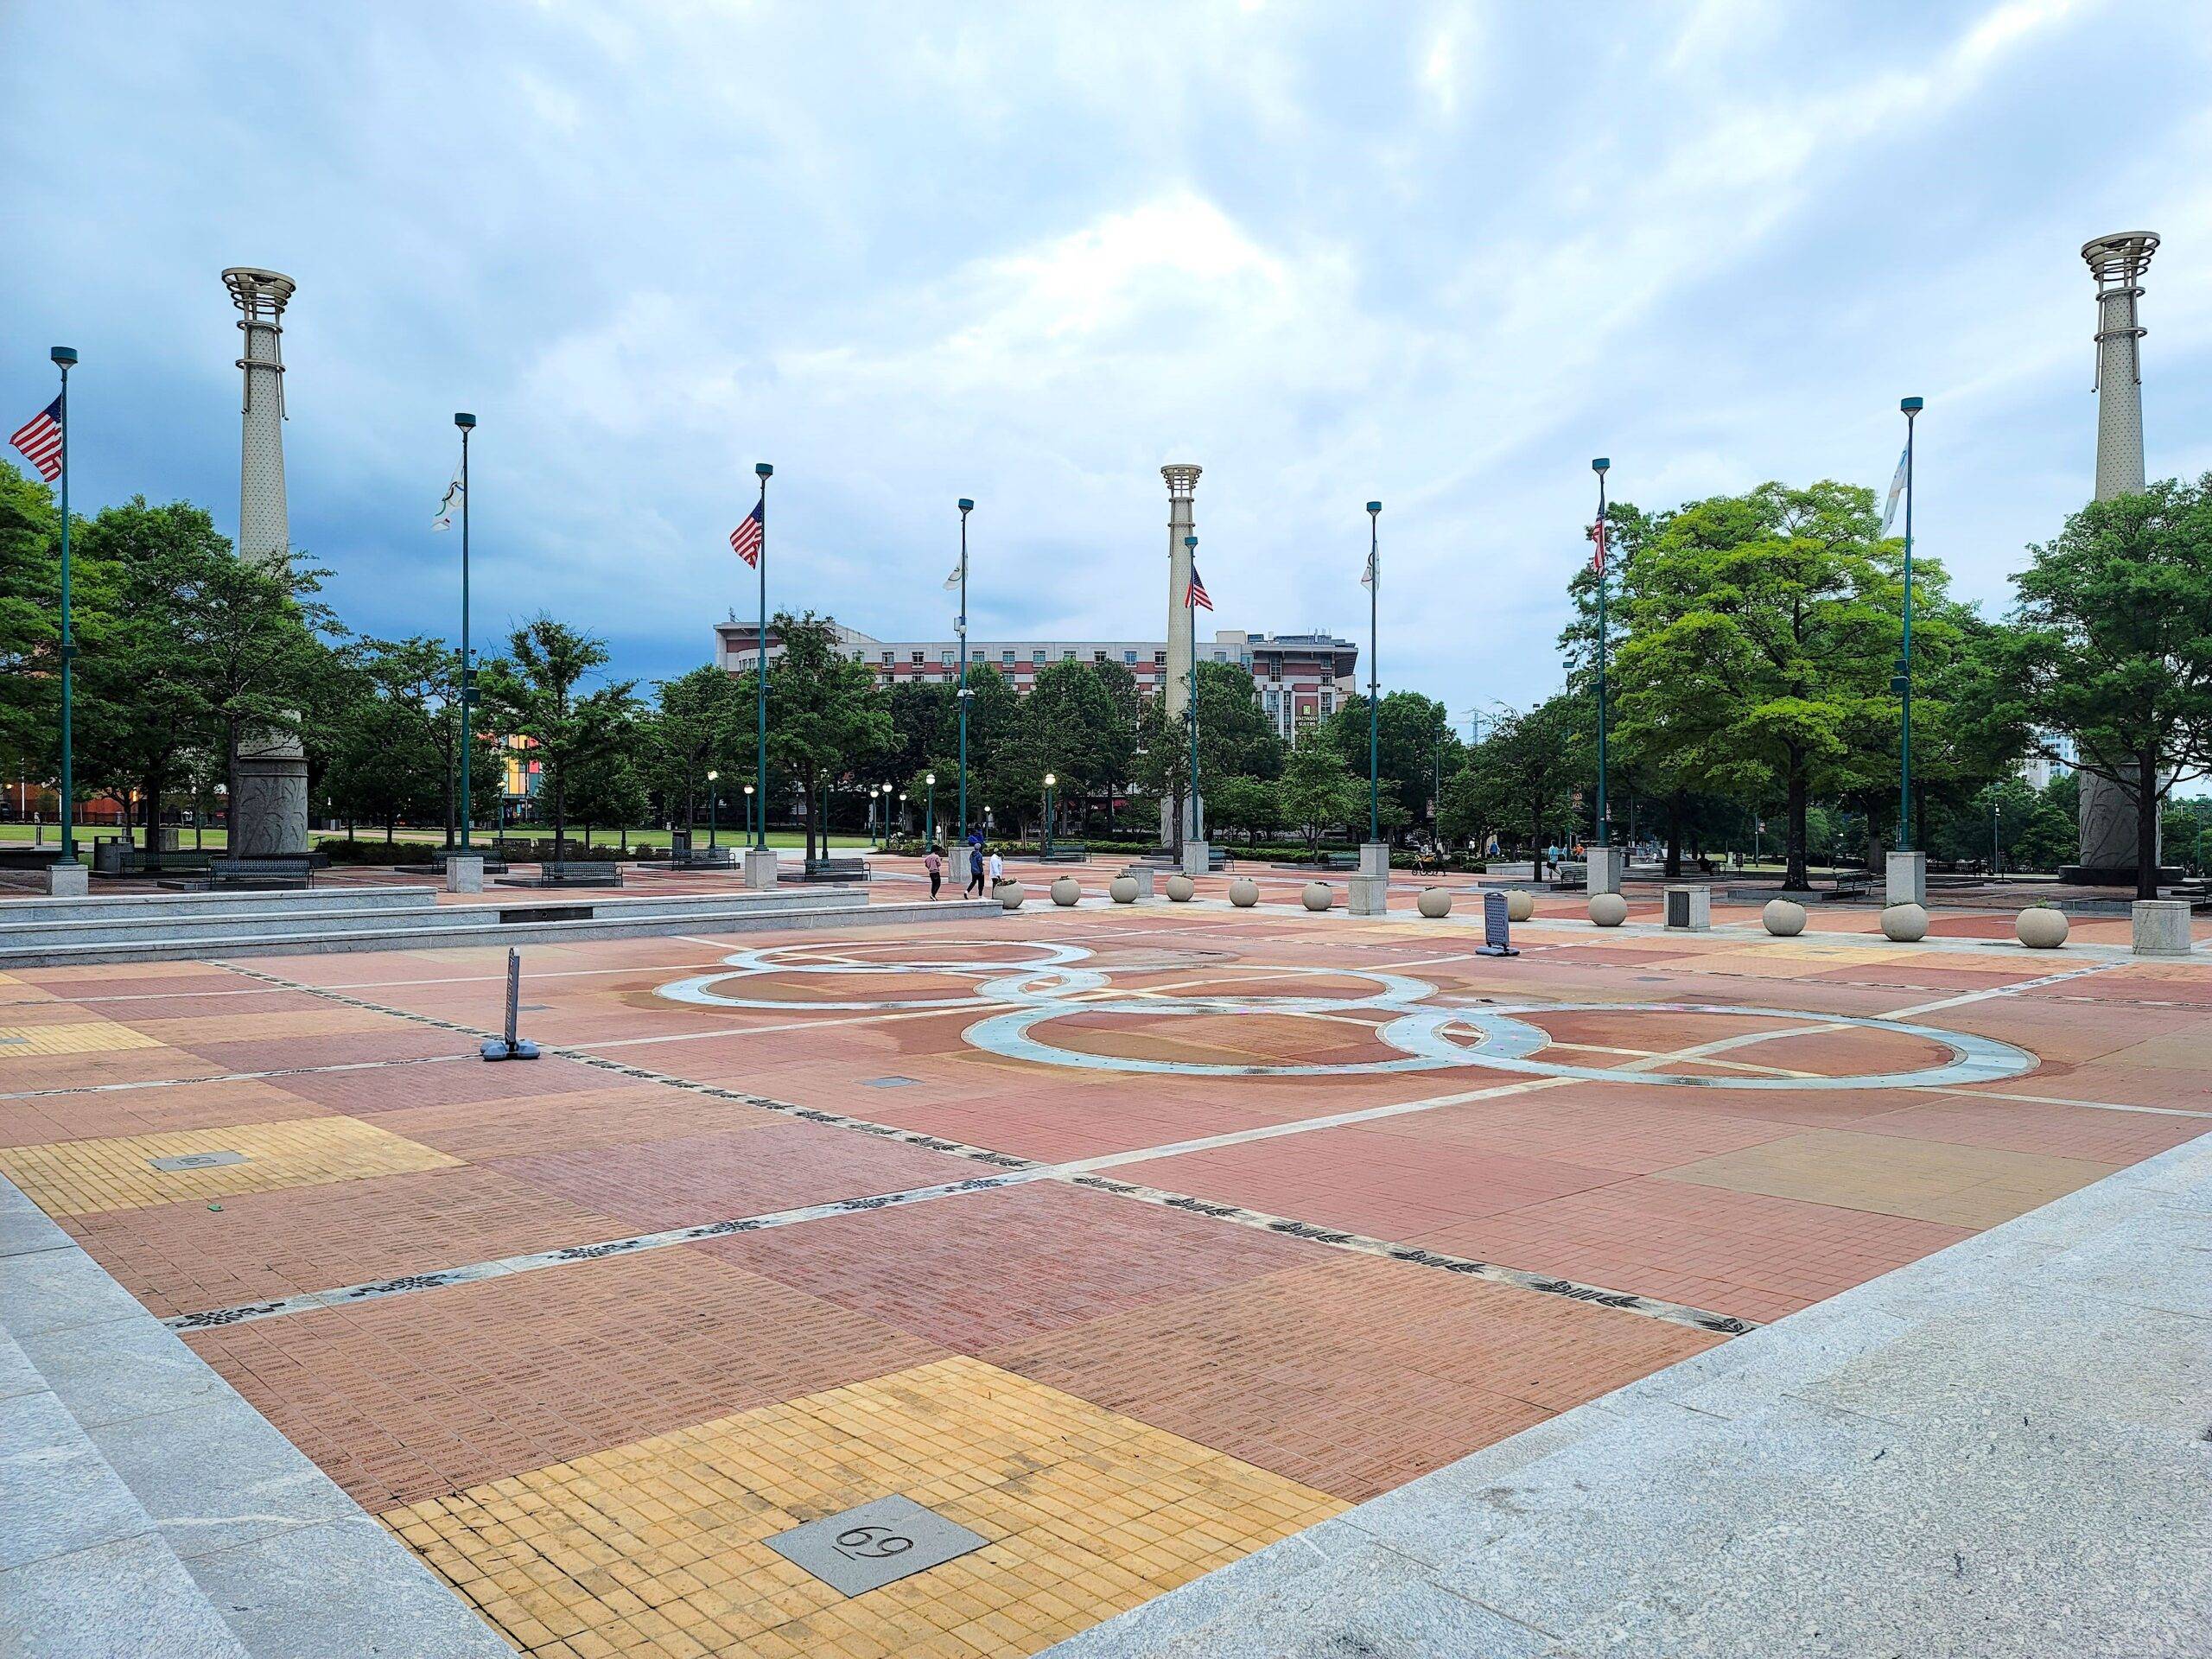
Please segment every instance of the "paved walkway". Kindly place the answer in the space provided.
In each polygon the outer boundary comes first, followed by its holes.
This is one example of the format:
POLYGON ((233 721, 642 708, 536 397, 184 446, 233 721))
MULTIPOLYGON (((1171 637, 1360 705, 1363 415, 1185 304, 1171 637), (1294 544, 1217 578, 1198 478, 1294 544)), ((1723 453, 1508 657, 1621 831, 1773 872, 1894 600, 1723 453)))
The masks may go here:
POLYGON ((1691 1358, 1366 1503, 1050 1649, 1056 1659, 1283 1659, 1358 1655, 1369 1659, 1689 1659, 1689 1656, 1947 1659, 2150 1659, 2212 1649, 2212 1137, 2209 1135, 1731 1344, 1691 1358))
POLYGON ((93 1262, 12 1184, 0 1178, 0 1654, 76 1659, 492 1659, 512 1651, 423 1565, 93 1262))

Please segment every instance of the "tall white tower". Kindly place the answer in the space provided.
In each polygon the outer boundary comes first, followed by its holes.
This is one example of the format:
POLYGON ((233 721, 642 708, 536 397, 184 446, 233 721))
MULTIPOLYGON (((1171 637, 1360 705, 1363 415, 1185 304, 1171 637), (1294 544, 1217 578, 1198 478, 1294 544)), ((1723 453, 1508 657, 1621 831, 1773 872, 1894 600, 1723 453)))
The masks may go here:
MULTIPOLYGON (((240 508, 237 556, 281 567, 289 560, 289 521, 282 435, 284 408, 281 353, 282 315, 296 286, 291 277, 252 267, 225 270, 222 278, 240 313, 245 350, 237 364, 244 372, 240 508)), ((231 760, 230 846, 232 857, 296 856, 307 852, 307 768, 302 743, 293 734, 257 732, 240 734, 231 760)))
MULTIPOLYGON (((1165 728, 1179 743, 1183 742, 1184 722, 1194 683, 1195 614, 1187 600, 1195 558, 1186 539, 1194 534, 1194 493, 1202 468, 1192 464, 1168 464, 1160 468, 1169 493, 1169 584, 1167 620, 1167 660, 1162 695, 1165 728)), ((1197 792, 1192 791, 1185 801, 1180 836, 1177 835, 1173 799, 1161 802, 1161 835, 1163 847, 1203 838, 1203 818, 1197 792)))
MULTIPOLYGON (((2094 238, 2081 250, 2096 283, 2098 432, 2094 495, 2099 501, 2143 491, 2145 486, 2139 346, 2145 330, 2138 321, 2138 302, 2144 292, 2140 279, 2160 241, 2153 232, 2122 232, 2094 238)), ((2133 885, 2138 864, 2138 816, 2133 795, 2109 781, 2084 772, 2079 774, 2079 865, 2066 873, 2077 879, 2098 883, 2133 885)))

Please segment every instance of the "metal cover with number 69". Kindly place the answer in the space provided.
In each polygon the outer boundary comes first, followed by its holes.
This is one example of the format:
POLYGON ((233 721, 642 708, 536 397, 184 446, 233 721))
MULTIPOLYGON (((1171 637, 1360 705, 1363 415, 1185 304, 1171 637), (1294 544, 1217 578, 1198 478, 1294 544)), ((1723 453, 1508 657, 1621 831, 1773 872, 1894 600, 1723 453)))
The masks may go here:
POLYGON ((905 1497, 890 1496, 767 1538, 768 1548, 849 1597, 862 1594, 956 1558, 983 1546, 989 1541, 905 1497))

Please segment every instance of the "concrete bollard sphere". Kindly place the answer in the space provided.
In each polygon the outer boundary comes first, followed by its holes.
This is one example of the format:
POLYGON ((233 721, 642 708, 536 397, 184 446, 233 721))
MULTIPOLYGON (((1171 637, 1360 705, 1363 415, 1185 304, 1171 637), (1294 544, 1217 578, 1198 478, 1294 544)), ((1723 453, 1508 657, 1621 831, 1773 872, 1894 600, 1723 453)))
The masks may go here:
POLYGON ((1001 884, 998 894, 1003 908, 1008 910, 1020 909, 1027 898, 1025 891, 1020 882, 1009 881, 1001 884))
POLYGON ((1448 916, 1452 909, 1453 895, 1448 888, 1431 887, 1421 891, 1416 899, 1419 913, 1425 918, 1437 919, 1448 916))
POLYGON ((1135 903, 1139 893, 1139 885, 1134 877, 1124 875, 1114 878, 1109 886, 1109 894, 1114 904, 1128 905, 1135 903))
POLYGON ((1333 901, 1333 890, 1325 884, 1317 881, 1308 883, 1304 889, 1302 897, 1305 908, 1310 912, 1325 912, 1330 909, 1333 901))
POLYGON ((1783 899, 1776 899, 1766 903, 1762 913, 1763 921, 1769 934, 1783 938, 1795 937, 1802 933, 1807 923, 1807 912, 1802 905, 1783 899))
POLYGON ((1510 921, 1516 923, 1528 921, 1533 917, 1535 906, 1535 895, 1524 890, 1510 888, 1506 893, 1507 914, 1510 921))
POLYGON ((1081 895, 1081 887, 1076 877, 1063 875, 1052 880, 1049 891, 1051 899, 1055 905, 1065 907, 1077 906, 1081 895))
POLYGON ((1231 882, 1229 888, 1229 897, 1232 906, 1241 908, 1253 907, 1258 902, 1259 892, 1256 882, 1248 878, 1238 878, 1231 882))
POLYGON ((1918 904, 1906 902, 1885 906, 1881 914, 1882 931, 1888 938, 1896 942, 1917 942, 1926 936, 1929 920, 1927 910, 1918 904))
POLYGON ((2033 906, 2021 910, 2016 920, 2016 936, 2023 945, 2031 949, 2055 949, 2064 945, 2071 929, 2067 918, 2060 910, 2050 906, 2033 906))
POLYGON ((1599 927, 1613 927, 1621 925, 1627 917, 1628 908, 1624 899, 1620 894, 1609 893, 1594 895, 1589 899, 1588 911, 1590 920, 1599 927))
POLYGON ((1191 901, 1195 895, 1195 882, 1188 874, 1178 873, 1170 876, 1166 884, 1166 895, 1173 903, 1185 903, 1191 901))

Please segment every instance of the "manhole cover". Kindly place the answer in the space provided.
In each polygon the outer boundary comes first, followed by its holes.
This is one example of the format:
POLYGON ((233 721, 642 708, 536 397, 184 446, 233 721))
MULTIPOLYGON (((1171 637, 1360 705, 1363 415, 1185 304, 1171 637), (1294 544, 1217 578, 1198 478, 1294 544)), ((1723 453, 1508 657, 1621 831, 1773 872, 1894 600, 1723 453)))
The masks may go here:
POLYGON ((235 1151, 221 1150, 154 1158, 148 1160, 153 1169, 163 1172, 179 1172, 236 1165, 247 1161, 246 1156, 235 1151))
POLYGON ((770 1548, 848 1596, 856 1596, 938 1566, 983 1546, 988 1540, 905 1497, 893 1495, 766 1539, 770 1548))
POLYGON ((901 1076, 888 1076, 862 1080, 862 1086, 875 1088, 887 1088, 916 1085, 918 1080, 901 1076))

